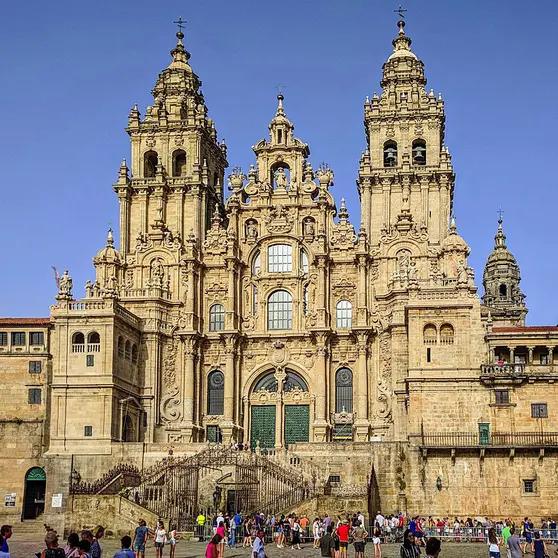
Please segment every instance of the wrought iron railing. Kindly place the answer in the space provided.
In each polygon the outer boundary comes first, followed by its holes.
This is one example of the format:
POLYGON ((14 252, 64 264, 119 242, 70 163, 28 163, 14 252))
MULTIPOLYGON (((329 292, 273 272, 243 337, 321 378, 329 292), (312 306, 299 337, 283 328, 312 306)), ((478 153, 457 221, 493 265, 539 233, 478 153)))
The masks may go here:
POLYGON ((116 494, 126 487, 137 486, 140 481, 140 471, 134 466, 126 464, 120 464, 111 469, 102 477, 90 483, 81 481, 80 478, 71 478, 70 489, 70 494, 116 494))
POLYGON ((509 448, 516 447, 558 447, 558 432, 495 432, 481 435, 474 433, 448 432, 449 433, 426 434, 418 434, 409 436, 411 442, 423 447, 432 448, 462 448, 495 447, 509 448))

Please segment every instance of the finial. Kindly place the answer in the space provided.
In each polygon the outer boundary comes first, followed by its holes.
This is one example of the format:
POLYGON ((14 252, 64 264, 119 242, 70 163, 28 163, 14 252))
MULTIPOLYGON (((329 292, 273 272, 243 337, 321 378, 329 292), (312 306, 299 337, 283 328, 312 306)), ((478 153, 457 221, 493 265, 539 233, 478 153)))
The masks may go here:
POLYGON ((452 215, 450 223, 450 231, 453 233, 457 232, 456 231, 456 220, 454 215, 452 215))
POLYGON ((399 36, 403 36, 405 35, 404 26, 405 28, 405 23, 403 20, 399 20, 397 24, 399 28, 399 36))
POLYGON ((112 228, 111 227, 109 223, 109 226, 107 238, 107 246, 112 247, 114 246, 114 241, 112 228))
POLYGON ((183 28, 187 22, 180 16, 177 21, 172 22, 176 24, 177 24, 179 30, 176 34, 176 36, 180 42, 184 37, 183 28))
POLYGON ((501 207, 500 207, 498 211, 497 212, 499 215, 498 223, 499 225, 499 230, 503 229, 502 228, 503 218, 502 216, 504 212, 501 207))

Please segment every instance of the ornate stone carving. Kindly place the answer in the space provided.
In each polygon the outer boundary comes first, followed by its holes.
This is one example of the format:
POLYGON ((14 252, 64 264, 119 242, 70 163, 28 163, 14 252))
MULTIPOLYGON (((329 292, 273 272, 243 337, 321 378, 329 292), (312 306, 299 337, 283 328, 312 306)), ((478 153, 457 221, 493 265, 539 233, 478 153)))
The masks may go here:
POLYGON ((168 423, 179 421, 182 417, 181 402, 178 383, 176 375, 176 367, 178 352, 178 340, 175 338, 165 344, 163 351, 164 351, 162 376, 163 382, 163 396, 161 400, 160 410, 163 422, 168 423))
POLYGON ((212 303, 216 303, 222 300, 226 297, 227 288, 219 283, 215 282, 210 286, 204 290, 209 299, 212 303))
POLYGON ((392 395, 391 388, 392 358, 391 335, 387 330, 380 334, 379 342, 380 360, 380 376, 378 380, 377 389, 376 408, 373 414, 374 418, 383 420, 388 423, 392 423, 391 408, 391 399, 392 395))
POLYGON ((356 288, 356 284, 350 281, 348 278, 344 277, 336 283, 333 284, 332 288, 335 297, 339 297, 345 299, 349 299, 353 297, 356 288))
POLYGON ((277 366, 281 366, 285 365, 288 361, 290 357, 290 353, 287 348, 285 344, 281 341, 277 340, 271 346, 268 351, 269 358, 272 363, 277 366))
POLYGON ((269 233, 286 233, 290 232, 293 226, 296 212, 279 204, 268 208, 264 216, 264 221, 266 224, 266 228, 269 233))

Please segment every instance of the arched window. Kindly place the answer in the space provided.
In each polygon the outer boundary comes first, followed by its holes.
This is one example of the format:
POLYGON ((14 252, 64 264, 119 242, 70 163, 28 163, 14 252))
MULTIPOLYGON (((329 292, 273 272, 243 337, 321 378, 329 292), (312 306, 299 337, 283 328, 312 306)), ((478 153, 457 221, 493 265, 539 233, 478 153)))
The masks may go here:
POLYGON ((209 331, 219 331, 224 330, 225 324, 225 313, 223 305, 219 304, 215 304, 210 307, 209 316, 209 331))
POLYGON ((207 392, 207 415, 222 415, 224 412, 224 376, 221 371, 215 370, 208 375, 207 392))
POLYGON ((412 149, 413 164, 422 166, 426 165, 426 143, 423 139, 418 139, 414 141, 413 140, 412 149))
POLYGON ((351 413, 353 410, 353 378, 352 371, 347 368, 341 368, 336 372, 335 409, 336 414, 344 412, 351 413))
POLYGON ((501 284, 499 287, 499 292, 500 298, 507 298, 507 288, 506 284, 501 284))
POLYGON ((100 350, 100 335, 96 332, 90 332, 87 337, 87 352, 99 352, 100 350))
POLYGON ((305 250, 301 249, 300 253, 301 263, 301 268, 304 274, 308 274, 309 272, 309 263, 308 256, 305 250))
POLYGON ((268 272, 273 273, 283 273, 292 271, 292 246, 288 244, 275 244, 268 247, 268 272))
POLYGON ((131 360, 131 344, 129 340, 127 340, 125 344, 125 357, 127 360, 131 360))
POLYGON ((72 353, 81 353, 85 352, 85 338, 84 334, 80 332, 77 332, 72 335, 72 353))
POLYGON ((452 325, 448 324, 443 324, 440 328, 440 344, 454 344, 454 329, 452 325))
POLYGON ((423 331, 423 338, 424 344, 433 345, 437 343, 437 327, 433 324, 425 324, 423 331))
MULTIPOLYGON (((283 384, 283 392, 289 392, 297 389, 305 392, 309 391, 306 381, 298 374, 291 370, 287 370, 283 384)), ((271 372, 260 378, 255 385, 253 390, 254 392, 265 391, 274 393, 278 391, 278 382, 275 374, 271 372)))
POLYGON ((156 168, 158 164, 158 154, 154 151, 147 151, 144 155, 144 177, 147 178, 155 177, 156 168))
POLYGON ((346 300, 342 300, 337 303, 336 308, 336 327, 339 329, 346 329, 352 327, 352 306, 350 302, 346 300))
POLYGON ((138 360, 138 352, 137 345, 135 344, 133 344, 131 353, 132 361, 135 364, 137 364, 138 360))
POLYGON ((257 275, 260 273, 261 269, 261 263, 260 251, 258 250, 255 256, 253 261, 252 268, 253 275, 257 275))
POLYGON ((384 159, 384 167, 393 167, 397 165, 397 146, 396 142, 392 141, 387 141, 384 145, 384 149, 383 153, 384 159))
POLYGON ((180 149, 173 152, 173 177, 181 177, 186 175, 186 152, 180 149))
POLYGON ((122 336, 120 336, 119 335, 117 344, 118 350, 118 356, 122 358, 124 357, 124 341, 122 336))
POLYGON ((268 300, 268 329, 273 330, 288 330, 292 329, 292 297, 289 292, 282 290, 278 290, 271 294, 268 300))

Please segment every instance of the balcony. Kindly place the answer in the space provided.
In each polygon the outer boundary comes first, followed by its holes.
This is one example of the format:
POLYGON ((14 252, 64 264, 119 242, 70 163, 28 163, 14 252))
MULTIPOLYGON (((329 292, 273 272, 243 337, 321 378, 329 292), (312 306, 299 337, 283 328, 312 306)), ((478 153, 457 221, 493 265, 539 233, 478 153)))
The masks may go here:
POLYGON ((511 455, 518 449, 524 449, 539 450, 540 454, 544 455, 544 449, 551 448, 558 449, 558 432, 491 432, 473 433, 450 432, 435 434, 417 434, 409 436, 409 441, 420 448, 424 456, 427 450, 451 450, 453 456, 456 450, 481 450, 483 456, 485 450, 510 450, 511 455))
POLYGON ((483 383, 489 385, 510 383, 513 384, 521 384, 529 380, 544 380, 555 381, 558 377, 557 371, 553 365, 525 364, 485 364, 481 366, 481 373, 480 378, 483 383))

